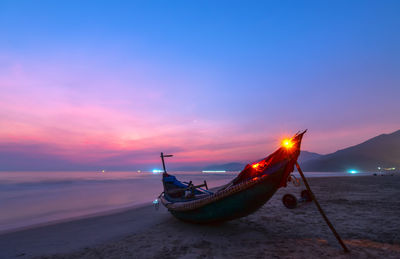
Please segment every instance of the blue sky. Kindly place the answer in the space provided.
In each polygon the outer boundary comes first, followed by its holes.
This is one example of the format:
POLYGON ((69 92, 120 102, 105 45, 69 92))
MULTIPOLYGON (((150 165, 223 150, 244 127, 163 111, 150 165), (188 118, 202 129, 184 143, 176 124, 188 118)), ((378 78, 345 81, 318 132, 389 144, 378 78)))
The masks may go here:
POLYGON ((258 158, 274 149, 282 136, 290 135, 301 129, 310 129, 303 148, 324 154, 355 144, 379 134, 399 130, 400 62, 400 1, 0 1, 0 107, 0 149, 9 150, 10 145, 15 148, 13 156, 30 156, 32 144, 46 156, 56 156, 62 159, 82 163, 141 164, 152 163, 153 152, 175 150, 182 159, 182 163, 200 163, 258 158), (137 153, 146 154, 146 158, 125 158, 137 153), (98 154, 87 157, 88 152, 98 154))

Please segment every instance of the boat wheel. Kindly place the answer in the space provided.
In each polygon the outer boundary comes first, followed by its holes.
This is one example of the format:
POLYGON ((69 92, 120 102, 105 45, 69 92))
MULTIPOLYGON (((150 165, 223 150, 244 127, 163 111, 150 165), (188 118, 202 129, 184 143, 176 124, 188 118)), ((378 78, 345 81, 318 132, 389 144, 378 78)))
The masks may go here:
POLYGON ((311 193, 307 190, 303 190, 301 193, 301 197, 307 202, 308 202, 312 201, 312 197, 311 193))
POLYGON ((285 194, 282 199, 282 201, 285 207, 287 207, 289 209, 293 209, 297 207, 297 199, 294 195, 290 194, 285 194))

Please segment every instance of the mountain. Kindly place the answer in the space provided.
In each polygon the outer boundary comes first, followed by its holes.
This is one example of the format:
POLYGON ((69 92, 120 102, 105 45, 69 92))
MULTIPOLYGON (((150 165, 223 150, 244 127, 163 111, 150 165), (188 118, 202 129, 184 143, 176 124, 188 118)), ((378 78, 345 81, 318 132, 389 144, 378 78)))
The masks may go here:
POLYGON ((400 168, 400 130, 399 130, 390 134, 383 134, 368 140, 360 144, 325 155, 304 162, 301 166, 304 171, 334 171, 338 172, 351 170, 368 171, 377 171, 379 167, 391 167, 400 168))
POLYGON ((299 163, 305 163, 307 161, 319 158, 324 155, 322 155, 317 153, 306 151, 301 151, 298 160, 299 163))
MULTIPOLYGON (((232 162, 230 163, 222 164, 210 165, 203 168, 201 169, 204 170, 218 170, 235 171, 239 171, 243 170, 246 165, 246 163, 232 162)), ((307 161, 321 157, 322 155, 316 153, 305 151, 301 151, 298 161, 300 162, 298 163, 303 163, 307 161)))

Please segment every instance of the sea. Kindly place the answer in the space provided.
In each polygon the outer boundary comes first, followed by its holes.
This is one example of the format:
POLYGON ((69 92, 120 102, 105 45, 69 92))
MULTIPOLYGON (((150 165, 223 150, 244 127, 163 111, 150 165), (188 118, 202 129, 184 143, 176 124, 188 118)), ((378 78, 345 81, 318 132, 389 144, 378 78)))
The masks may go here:
MULTIPOLYGON (((151 205, 162 191, 161 173, 143 172, 110 172, 0 172, 0 232, 7 232, 26 227, 90 215, 147 204, 151 205)), ((238 172, 215 173, 189 172, 173 172, 179 180, 187 182, 191 181, 195 184, 202 184, 206 179, 209 189, 226 183, 235 177, 238 172)), ((370 175, 371 173, 350 174, 346 173, 306 172, 306 177, 321 177, 370 175)))

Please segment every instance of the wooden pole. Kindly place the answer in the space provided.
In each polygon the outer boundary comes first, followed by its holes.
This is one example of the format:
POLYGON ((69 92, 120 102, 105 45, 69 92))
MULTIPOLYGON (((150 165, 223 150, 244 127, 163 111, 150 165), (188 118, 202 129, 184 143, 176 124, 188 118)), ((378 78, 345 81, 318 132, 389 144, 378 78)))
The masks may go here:
POLYGON ((164 158, 168 157, 172 157, 174 155, 164 155, 162 151, 160 157, 161 157, 163 166, 163 171, 164 169, 163 175, 166 175, 167 173, 166 169, 165 164, 164 158))
POLYGON ((350 252, 349 250, 343 242, 341 238, 325 214, 315 196, 312 191, 298 163, 299 162, 296 162, 296 166, 298 171, 300 174, 307 189, 310 193, 312 198, 316 205, 320 213, 324 219, 334 235, 346 253, 350 252))
POLYGON ((164 160, 164 156, 163 152, 161 152, 161 156, 160 156, 162 160, 163 168, 164 172, 162 173, 166 174, 166 172, 167 174, 164 160))

